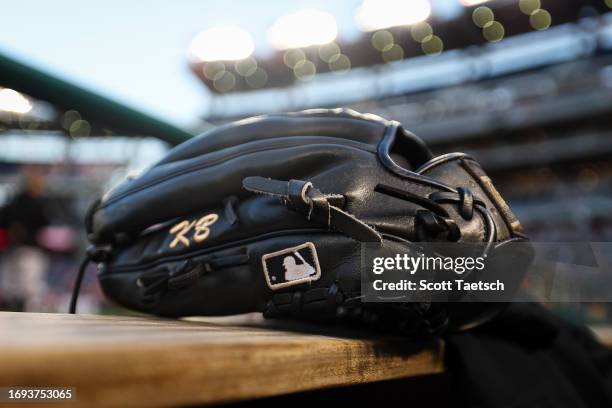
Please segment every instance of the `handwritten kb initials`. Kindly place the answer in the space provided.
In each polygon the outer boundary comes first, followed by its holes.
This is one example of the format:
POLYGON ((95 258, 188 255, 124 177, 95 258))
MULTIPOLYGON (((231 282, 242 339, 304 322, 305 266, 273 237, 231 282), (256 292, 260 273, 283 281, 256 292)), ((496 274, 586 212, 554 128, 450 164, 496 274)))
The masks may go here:
POLYGON ((169 245, 170 248, 175 248, 179 243, 189 247, 191 242, 187 235, 193 228, 193 232, 192 239, 196 242, 201 242, 207 239, 210 234, 210 226, 218 220, 218 215, 214 213, 210 213, 196 220, 188 221, 189 220, 184 220, 174 225, 170 230, 171 234, 176 235, 169 245))

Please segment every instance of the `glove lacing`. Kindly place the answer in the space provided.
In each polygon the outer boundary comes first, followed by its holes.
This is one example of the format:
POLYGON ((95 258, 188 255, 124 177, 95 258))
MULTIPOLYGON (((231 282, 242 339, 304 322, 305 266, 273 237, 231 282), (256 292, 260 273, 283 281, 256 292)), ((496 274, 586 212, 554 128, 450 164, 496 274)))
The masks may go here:
POLYGON ((76 306, 83 278, 87 267, 91 261, 90 256, 86 256, 81 263, 76 277, 71 296, 69 307, 69 314, 76 314, 76 306))
POLYGON ((69 314, 75 314, 77 302, 83 279, 88 266, 92 262, 104 262, 108 257, 109 251, 109 247, 101 247, 91 246, 87 249, 85 257, 81 263, 74 284, 69 307, 69 314))

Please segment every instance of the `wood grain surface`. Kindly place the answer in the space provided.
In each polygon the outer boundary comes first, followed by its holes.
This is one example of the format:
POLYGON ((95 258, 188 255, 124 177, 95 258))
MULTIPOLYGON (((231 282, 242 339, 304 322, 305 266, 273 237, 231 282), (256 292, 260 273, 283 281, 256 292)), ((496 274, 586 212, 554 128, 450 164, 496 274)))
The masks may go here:
POLYGON ((590 327, 591 329, 597 339, 603 344, 608 347, 612 347, 612 326, 606 325, 598 325, 590 327))
POLYGON ((257 314, 228 318, 193 319, 186 321, 131 317, 0 312, 0 386, 76 386, 77 401, 56 406, 169 406, 226 402, 323 388, 443 372, 443 346, 440 342, 419 343, 403 338, 383 337, 355 332, 339 331, 330 327, 300 325, 292 323, 266 323, 257 314))

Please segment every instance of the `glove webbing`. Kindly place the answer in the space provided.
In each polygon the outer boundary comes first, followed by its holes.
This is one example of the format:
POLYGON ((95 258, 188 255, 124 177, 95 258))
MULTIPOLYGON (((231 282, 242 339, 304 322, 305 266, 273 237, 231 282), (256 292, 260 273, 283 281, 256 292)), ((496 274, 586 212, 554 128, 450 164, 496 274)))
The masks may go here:
POLYGON ((495 224, 484 201, 474 196, 470 189, 463 187, 456 188, 456 192, 434 192, 427 197, 423 197, 401 189, 383 184, 376 185, 375 191, 396 198, 416 203, 426 209, 417 211, 415 222, 416 228, 422 228, 424 232, 417 231, 420 241, 426 241, 443 233, 448 241, 459 241, 461 237, 461 232, 455 221, 450 216, 448 212, 440 204, 447 203, 456 204, 460 215, 466 220, 471 220, 475 211, 479 212, 484 217, 487 234, 485 238, 487 245, 484 251, 485 255, 489 251, 497 236, 497 232, 495 224))
POLYGON ((454 203, 458 205, 459 209, 459 213, 464 219, 468 220, 472 219, 474 211, 476 211, 480 213, 485 221, 485 226, 487 233, 485 240, 487 243, 484 254, 488 253, 494 243, 497 239, 497 229, 491 215, 484 202, 479 197, 474 197, 470 189, 463 187, 457 188, 457 193, 441 192, 432 193, 429 198, 437 203, 454 203))
POLYGON ((290 208, 305 215, 308 219, 344 234, 360 242, 382 242, 382 237, 376 230, 355 217, 339 208, 345 201, 344 196, 335 194, 324 194, 309 182, 298 180, 282 181, 259 177, 248 177, 243 180, 243 187, 250 192, 278 197, 282 198, 285 205, 290 208))

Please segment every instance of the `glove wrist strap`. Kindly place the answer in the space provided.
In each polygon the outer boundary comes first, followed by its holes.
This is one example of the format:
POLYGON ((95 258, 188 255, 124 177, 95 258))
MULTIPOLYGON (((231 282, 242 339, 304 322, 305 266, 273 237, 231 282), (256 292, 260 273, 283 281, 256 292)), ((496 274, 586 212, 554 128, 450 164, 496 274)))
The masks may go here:
POLYGON ((243 187, 250 192, 278 197, 282 199, 284 204, 289 208, 305 215, 308 220, 324 225, 328 228, 342 233, 360 242, 382 242, 382 237, 376 230, 359 219, 340 208, 345 202, 345 197, 341 195, 323 193, 314 187, 311 182, 298 180, 282 181, 259 177, 248 177, 243 180, 243 187))

